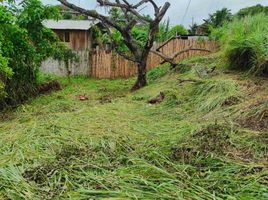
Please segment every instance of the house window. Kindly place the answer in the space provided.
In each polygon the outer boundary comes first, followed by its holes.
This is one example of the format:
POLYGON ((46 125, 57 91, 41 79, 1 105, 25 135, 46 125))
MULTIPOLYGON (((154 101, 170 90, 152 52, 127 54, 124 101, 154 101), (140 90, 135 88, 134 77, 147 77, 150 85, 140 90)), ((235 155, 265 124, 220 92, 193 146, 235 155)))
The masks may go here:
POLYGON ((61 42, 62 41, 63 43, 64 40, 64 36, 62 32, 60 32, 59 31, 58 36, 61 42))
POLYGON ((64 42, 70 42, 70 36, 69 32, 65 32, 64 35, 64 42))

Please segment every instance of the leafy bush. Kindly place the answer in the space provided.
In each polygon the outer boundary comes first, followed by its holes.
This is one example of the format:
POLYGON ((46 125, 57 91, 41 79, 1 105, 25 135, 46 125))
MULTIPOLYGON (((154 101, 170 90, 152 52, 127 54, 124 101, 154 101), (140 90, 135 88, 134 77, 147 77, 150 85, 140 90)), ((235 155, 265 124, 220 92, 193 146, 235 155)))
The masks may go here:
MULTIPOLYGON (((4 57, 1 54, 1 50, 0 53, 0 98, 4 97, 6 96, 5 87, 5 83, 6 79, 12 76, 12 72, 11 68, 8 67, 8 59, 4 57)), ((0 46, 0 51, 1 49, 1 44, 0 46)))
POLYGON ((268 67, 268 39, 267 35, 268 31, 268 16, 262 14, 253 16, 249 16, 242 19, 235 19, 232 23, 226 24, 221 28, 213 30, 212 37, 220 40, 221 44, 221 49, 223 60, 226 64, 229 69, 245 70, 255 74, 267 73, 268 67))
POLYGON ((169 35, 168 34, 170 30, 170 23, 169 19, 168 19, 164 21, 159 24, 159 29, 156 39, 157 42, 164 42, 169 39, 169 35))
POLYGON ((177 26, 172 27, 168 33, 168 38, 169 38, 179 35, 186 35, 188 34, 188 30, 187 29, 186 30, 184 26, 180 25, 175 25, 177 26))
MULTIPOLYGON (((46 28, 42 25, 42 21, 49 19, 56 19, 60 16, 58 10, 53 6, 45 6, 38 0, 27 0, 22 3, 20 8, 16 9, 12 9, 12 6, 8 7, 0 6, 0 87, 0 109, 8 105, 15 105, 35 94, 36 90, 38 75, 38 71, 42 61, 61 52, 62 55, 66 55, 66 52, 70 55, 68 47, 58 48, 63 46, 52 30, 46 28)), ((65 56, 58 56, 58 57, 65 58, 65 56)))

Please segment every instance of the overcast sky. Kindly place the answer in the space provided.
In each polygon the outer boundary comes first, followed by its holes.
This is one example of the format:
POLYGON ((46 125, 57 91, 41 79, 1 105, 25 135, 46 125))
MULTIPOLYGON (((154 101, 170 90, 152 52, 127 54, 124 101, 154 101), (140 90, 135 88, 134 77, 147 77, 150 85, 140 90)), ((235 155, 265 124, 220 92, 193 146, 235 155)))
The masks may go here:
MULTIPOLYGON (((170 18, 171 24, 182 24, 188 27, 192 22, 193 19, 198 24, 202 23, 202 19, 207 18, 208 14, 216 11, 225 7, 229 8, 234 13, 240 9, 246 7, 258 4, 262 4, 263 5, 268 6, 268 0, 155 0, 158 5, 163 5, 167 1, 171 3, 171 6, 166 15, 166 18, 170 18), (188 11, 184 19, 184 17, 186 10, 187 6, 190 1, 190 5, 188 11)), ((71 2, 81 6, 88 9, 92 9, 96 8, 96 0, 68 0, 71 2)), ((41 0, 45 3, 50 4, 58 4, 57 0, 41 0)), ((151 14, 151 9, 147 8, 142 11, 146 14, 151 14)), ((129 2, 136 2, 139 0, 129 0, 129 2)))

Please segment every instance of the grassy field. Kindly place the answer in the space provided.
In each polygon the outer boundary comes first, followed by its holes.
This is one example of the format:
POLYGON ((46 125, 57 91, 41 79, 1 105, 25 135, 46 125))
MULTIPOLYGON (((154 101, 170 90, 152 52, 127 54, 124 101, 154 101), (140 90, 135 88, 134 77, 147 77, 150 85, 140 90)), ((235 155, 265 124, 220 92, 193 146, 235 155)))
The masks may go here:
POLYGON ((19 106, 16 110, 3 112, 0 117, 0 199, 197 199, 247 199, 263 200, 268 198, 268 81, 264 79, 249 79, 240 74, 217 72, 201 75, 197 72, 213 66, 214 58, 203 58, 184 62, 184 64, 194 65, 196 69, 167 71, 167 65, 154 69, 149 75, 149 85, 135 93, 130 93, 129 90, 135 79, 123 80, 96 80, 84 78, 61 79, 63 90, 39 97, 19 106), (165 100, 159 104, 151 105, 146 102, 160 93, 165 92, 165 100), (89 100, 79 101, 79 95, 86 95, 89 100))

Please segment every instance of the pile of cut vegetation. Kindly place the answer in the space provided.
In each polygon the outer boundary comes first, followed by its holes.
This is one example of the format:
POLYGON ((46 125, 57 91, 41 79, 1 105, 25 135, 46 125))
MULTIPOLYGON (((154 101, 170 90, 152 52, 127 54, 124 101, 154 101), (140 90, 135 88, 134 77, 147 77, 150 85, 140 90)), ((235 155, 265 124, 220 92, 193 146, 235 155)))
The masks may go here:
MULTIPOLYGON (((133 93, 128 92, 135 79, 121 80, 96 80, 79 77, 61 80, 62 89, 47 95, 41 96, 11 111, 6 111, 0 115, 0 199, 175 199, 218 199, 249 199, 264 200, 268 199, 268 127, 268 79, 261 76, 246 76, 245 72, 227 72, 221 69, 225 62, 228 69, 242 69, 248 72, 267 74, 267 17, 262 14, 231 22, 217 32, 222 44, 220 54, 186 60, 180 63, 177 68, 171 70, 168 65, 159 66, 148 73, 149 85, 133 93)), ((44 86, 45 93, 52 87, 44 86)), ((57 83, 50 85, 59 88, 57 83)))
MULTIPOLYGON (((1 137, 0 146, 0 199, 172 199, 268 199, 268 178, 267 131, 259 125, 257 129, 245 123, 254 120, 252 116, 261 116, 267 108, 264 99, 267 95, 268 82, 262 78, 255 80, 241 78, 241 74, 225 74, 218 70, 201 79, 195 68, 210 71, 218 57, 210 56, 203 58, 196 58, 181 63, 189 67, 183 70, 176 69, 171 72, 166 66, 155 68, 148 76, 150 85, 134 93, 130 93, 129 89, 134 80, 97 80, 82 78, 62 79, 63 90, 39 97, 13 111, 7 111, 1 115, 0 130, 1 137), (162 99, 155 104, 147 103, 152 99, 162 99), (88 98, 81 102, 78 97, 82 95, 88 98), (262 82, 262 89, 256 86, 257 82, 262 82), (263 112, 255 112, 257 107, 262 108, 263 112), (102 101, 109 98, 109 102, 102 101)), ((262 117, 262 122, 268 118, 262 117)))

